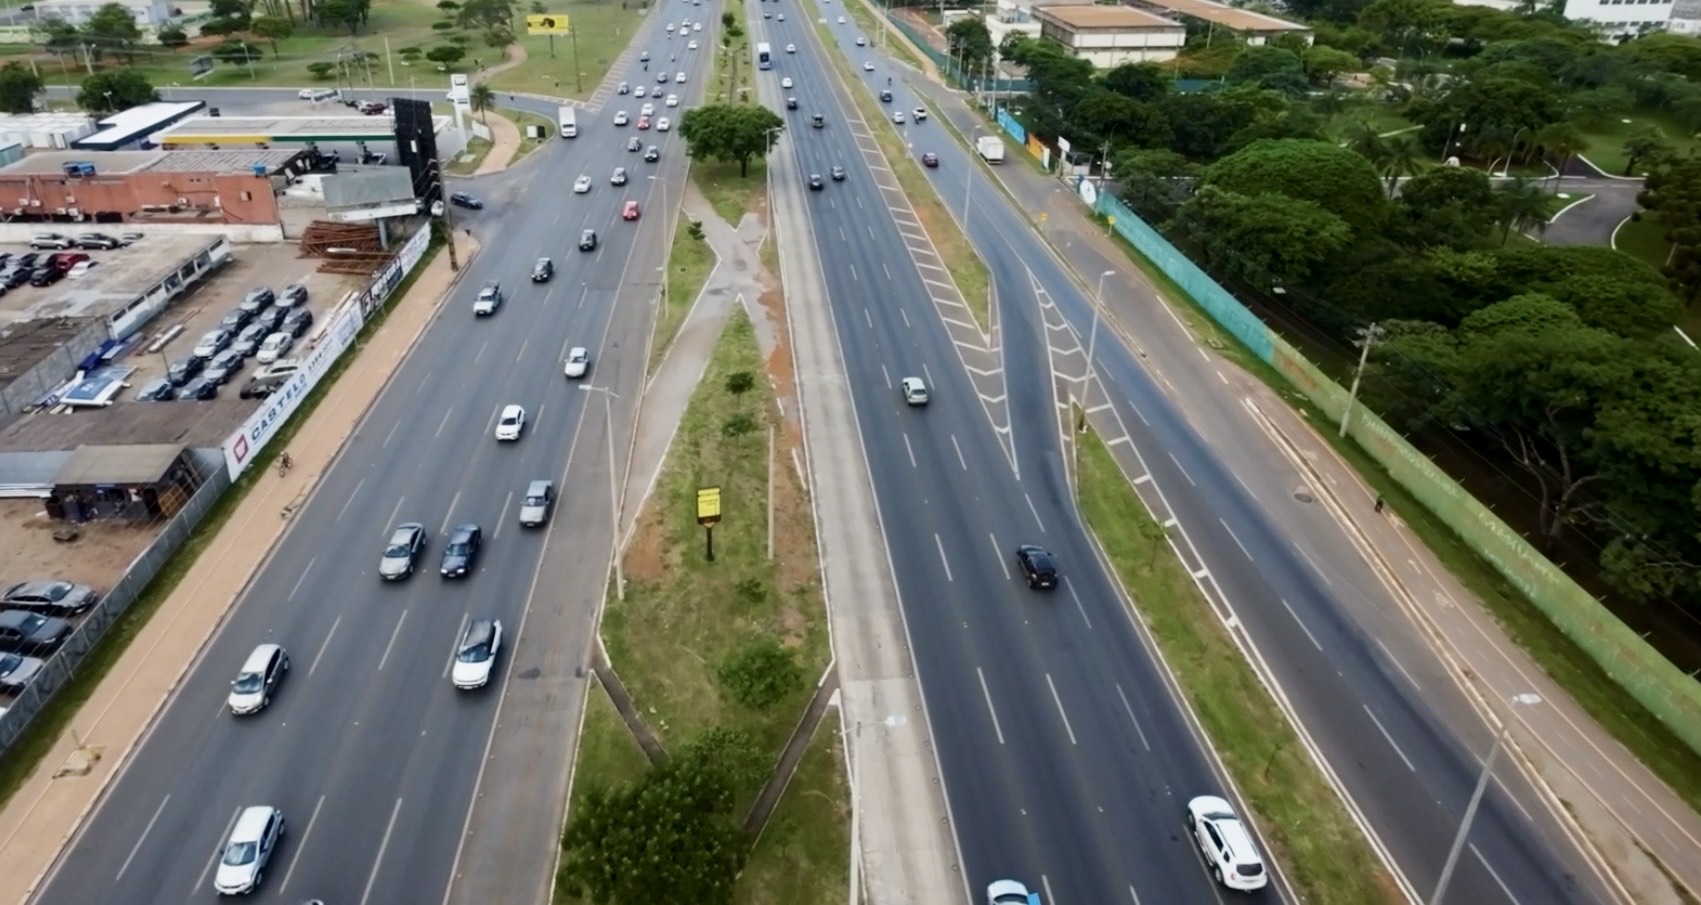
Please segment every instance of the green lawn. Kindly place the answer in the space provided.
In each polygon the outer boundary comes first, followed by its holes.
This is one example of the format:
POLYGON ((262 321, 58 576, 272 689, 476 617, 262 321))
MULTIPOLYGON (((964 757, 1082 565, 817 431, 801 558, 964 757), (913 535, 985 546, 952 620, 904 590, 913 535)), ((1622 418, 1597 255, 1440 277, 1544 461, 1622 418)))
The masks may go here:
POLYGON ((1657 268, 1665 266, 1672 246, 1664 238, 1662 228, 1652 216, 1645 215, 1622 225, 1614 237, 1614 247, 1638 258, 1657 268))
POLYGON ((677 225, 670 256, 665 298, 655 322, 648 373, 655 371, 700 293, 705 282, 715 266, 717 258, 705 239, 692 237, 690 219, 681 215, 677 225))
POLYGON ((492 147, 491 141, 469 133, 467 144, 464 150, 443 167, 449 174, 459 176, 470 176, 482 164, 492 147))
POLYGON ((521 144, 508 164, 512 166, 558 137, 559 125, 555 120, 533 113, 512 109, 500 108, 497 113, 513 121, 520 130, 521 144), (527 126, 544 126, 544 138, 540 140, 526 137, 527 126))
POLYGON ((1092 432, 1080 438, 1078 498, 1083 516, 1100 541, 1116 573, 1130 594, 1208 735, 1255 815, 1268 846, 1303 901, 1320 905, 1365 905, 1405 900, 1334 793, 1309 758, 1288 722, 1232 643, 1215 614, 1167 543, 1164 531, 1153 520, 1102 441, 1092 432))
POLYGON ((734 902, 738 905, 844 905, 848 896, 850 797, 835 715, 827 713, 746 864, 735 889, 734 902))
POLYGON ((1381 136, 1414 128, 1415 124, 1401 116, 1387 105, 1366 100, 1350 104, 1348 108, 1330 118, 1324 128, 1324 133, 1338 140, 1344 140, 1357 129, 1361 123, 1371 125, 1381 136))
MULTIPOLYGON (((877 13, 861 0, 842 0, 844 9, 864 32, 872 46, 878 47, 883 26, 877 13)), ((882 48, 885 52, 894 53, 919 71, 928 72, 928 66, 919 54, 896 28, 892 28, 887 34, 886 46, 882 48)), ((836 42, 828 41, 827 46, 830 50, 836 46, 836 42)))
MULTIPOLYGON (((619 786, 638 780, 648 769, 649 763, 600 683, 593 683, 588 692, 584 718, 578 741, 577 758, 572 777, 572 787, 569 804, 569 816, 576 813, 589 790, 619 786)), ((583 900, 565 894, 557 884, 553 899, 562 905, 575 905, 583 900)))
POLYGON ((1682 156, 1701 148, 1695 138, 1663 117, 1638 113, 1598 129, 1587 131, 1588 146, 1583 155, 1609 175, 1625 176, 1627 160, 1623 150, 1623 143, 1636 133, 1651 127, 1660 132, 1682 156))
POLYGON ((748 175, 742 177, 737 163, 710 161, 693 161, 691 172, 692 178, 717 215, 735 227, 739 224, 744 214, 766 208, 766 169, 764 160, 752 160, 748 175))
POLYGON ((519 42, 527 54, 527 62, 496 75, 489 83, 497 91, 521 92, 584 99, 593 93, 628 44, 643 18, 641 4, 616 3, 611 0, 546 0, 547 12, 566 12, 576 37, 555 37, 552 57, 550 36, 520 36, 519 42))

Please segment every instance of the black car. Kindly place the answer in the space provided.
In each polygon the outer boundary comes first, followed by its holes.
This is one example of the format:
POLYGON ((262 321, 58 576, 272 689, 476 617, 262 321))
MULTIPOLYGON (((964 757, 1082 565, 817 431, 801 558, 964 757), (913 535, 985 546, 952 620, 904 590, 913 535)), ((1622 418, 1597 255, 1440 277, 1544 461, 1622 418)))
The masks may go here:
POLYGON ((109 235, 98 233, 88 233, 77 236, 75 240, 78 246, 84 249, 114 249, 123 245, 118 238, 109 235))
POLYGON ((204 360, 192 355, 187 355, 171 361, 168 366, 167 379, 174 387, 181 388, 201 373, 205 364, 204 360))
POLYGON ((135 398, 139 401, 171 401, 177 397, 176 387, 168 378, 158 378, 145 385, 137 393, 135 398))
POLYGON ((296 308, 288 311, 278 328, 281 332, 287 332, 297 339, 304 335, 311 327, 314 320, 312 312, 305 308, 296 308))
POLYGON ((456 578, 470 575, 475 565, 482 539, 482 530, 477 524, 463 524, 456 527, 451 531, 442 556, 440 570, 441 575, 446 578, 456 578))
POLYGON ((449 200, 452 205, 459 207, 476 210, 480 210, 484 208, 484 204, 481 200, 470 194, 465 192, 455 192, 450 195, 449 200))
POLYGON ((234 334, 239 332, 249 324, 254 319, 254 312, 246 311, 239 308, 228 313, 219 323, 220 327, 234 334))
POLYGON ((880 93, 879 97, 882 102, 890 103, 893 99, 892 91, 883 89, 880 93))
POLYGON ((289 379, 289 375, 276 375, 265 377, 257 377, 249 380, 239 392, 239 399, 263 399, 268 397, 280 387, 289 379))
POLYGON ((532 282, 546 282, 551 279, 555 271, 553 263, 551 259, 546 257, 538 259, 534 266, 531 276, 532 282))
POLYGON ((41 615, 23 610, 6 610, 0 613, 0 648, 26 653, 47 652, 57 648, 71 632, 72 625, 63 619, 41 615))
POLYGON ((1058 581, 1058 573, 1054 559, 1049 552, 1036 545, 1021 545, 1016 551, 1016 560, 1030 588, 1037 589, 1056 588, 1058 581))
POLYGON ((43 287, 55 284, 64 278, 65 272, 50 264, 35 269, 27 279, 31 286, 43 287))
POLYGON ((230 348, 245 357, 253 356, 269 332, 265 324, 257 323, 250 323, 241 330, 231 344, 230 348))
POLYGON ((260 311, 275 302, 276 296, 270 288, 259 287, 248 291, 238 306, 239 310, 252 314, 260 311))
POLYGON ((578 246, 581 251, 588 252, 596 250, 598 242, 598 237, 596 231, 592 229, 586 229, 582 231, 578 246))
POLYGON ((798 109, 798 101, 796 97, 792 96, 788 96, 785 100, 785 105, 788 110, 794 110, 798 109))
POLYGON ((217 385, 225 385, 242 369, 247 357, 235 349, 227 349, 217 355, 207 364, 202 373, 201 379, 212 382, 217 385))
POLYGON ((8 290, 16 288, 28 282, 33 272, 30 268, 17 267, 4 272, 4 285, 8 290))
POLYGON ((262 326, 266 334, 276 332, 291 310, 274 306, 267 308, 259 313, 249 326, 262 326))
POLYGON ((834 165, 830 170, 830 176, 833 181, 844 181, 846 177, 846 171, 844 167, 834 165))
POLYGON ((302 306, 308 301, 309 293, 304 285, 296 283, 285 285, 277 301, 273 303, 279 307, 292 308, 302 306))
POLYGON ((203 401, 209 401, 217 398, 220 382, 204 372, 180 388, 179 399, 203 401))
POLYGON ((813 191, 818 191, 824 189, 824 179, 818 174, 810 174, 808 178, 808 188, 813 191))
POLYGON ((40 252, 33 251, 21 254, 11 259, 9 263, 13 266, 26 269, 33 269, 37 261, 41 259, 40 252))
POLYGON ((659 160, 660 154, 658 147, 654 145, 649 145, 644 152, 643 159, 647 162, 655 162, 659 160))

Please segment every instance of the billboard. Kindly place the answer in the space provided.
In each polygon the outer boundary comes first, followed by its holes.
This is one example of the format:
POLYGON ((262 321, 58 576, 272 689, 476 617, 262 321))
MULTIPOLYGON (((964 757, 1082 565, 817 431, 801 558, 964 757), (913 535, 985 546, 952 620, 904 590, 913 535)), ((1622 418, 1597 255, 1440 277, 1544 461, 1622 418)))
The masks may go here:
POLYGON ((569 20, 567 14, 551 14, 529 14, 526 18, 526 30, 528 35, 570 35, 569 20))
POLYGON ((225 442, 222 449, 228 472, 233 481, 240 476, 252 459, 278 431, 340 355, 351 344, 361 328, 364 318, 359 306, 350 306, 323 332, 305 357, 300 368, 281 386, 225 442))

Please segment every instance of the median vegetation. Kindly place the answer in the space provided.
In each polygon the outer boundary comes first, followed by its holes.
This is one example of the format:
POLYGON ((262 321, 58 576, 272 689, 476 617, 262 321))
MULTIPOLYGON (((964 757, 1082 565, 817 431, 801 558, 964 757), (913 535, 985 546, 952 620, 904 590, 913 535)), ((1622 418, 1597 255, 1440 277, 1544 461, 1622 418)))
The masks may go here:
POLYGON ((681 208, 668 261, 663 297, 656 313, 647 372, 653 374, 663 359, 716 264, 717 257, 705 240, 702 224, 687 217, 681 208))

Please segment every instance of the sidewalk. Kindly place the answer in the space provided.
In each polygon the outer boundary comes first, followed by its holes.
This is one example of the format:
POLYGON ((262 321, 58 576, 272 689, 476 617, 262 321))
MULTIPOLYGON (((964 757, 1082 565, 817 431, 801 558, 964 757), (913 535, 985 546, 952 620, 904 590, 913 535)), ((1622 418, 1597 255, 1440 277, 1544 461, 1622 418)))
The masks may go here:
POLYGON ((471 175, 476 177, 505 171, 519 149, 521 141, 518 125, 512 120, 494 109, 491 116, 484 117, 481 121, 491 130, 491 146, 483 159, 471 175))
MULTIPOLYGON (((1275 391, 1226 362, 1182 324, 1199 318, 1187 309, 1173 309, 1107 236, 1102 224, 1058 180, 1035 171, 1023 160, 1014 160, 992 171, 1059 257, 1078 275, 1114 271, 1118 276, 1105 292, 1107 322, 1154 370, 1214 384, 1213 370, 1232 382, 1228 392, 1252 403, 1276 433, 1278 450, 1296 459, 1316 491, 1332 500, 1336 522, 1379 574, 1452 676, 1486 714, 1482 704, 1532 690, 1543 697, 1544 706, 1520 709, 1512 737, 1520 762, 1557 796, 1638 903, 1677 902, 1671 880, 1642 851, 1652 852, 1694 894, 1701 886, 1701 818, 1585 713, 1513 641, 1398 518, 1382 518, 1366 503, 1377 495, 1275 391)), ((911 82, 966 134, 982 120, 960 94, 933 83, 911 82)), ((1268 449, 1270 437, 1216 417, 1198 428, 1213 447, 1249 443, 1268 449)))
POLYGON ((289 445, 296 466, 285 477, 268 468, 225 525, 90 697, 48 756, 0 812, 0 876, 7 877, 18 902, 26 902, 129 756, 245 587, 291 522, 278 516, 285 507, 302 505, 419 335, 426 328, 454 277, 445 254, 437 255, 405 297, 396 300, 385 324, 352 354, 357 356, 289 445), (86 775, 52 776, 78 746, 72 734, 101 754, 86 775))

